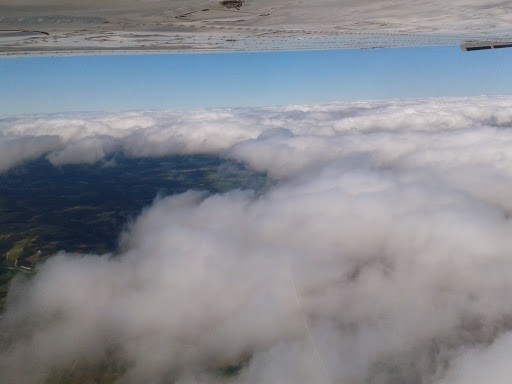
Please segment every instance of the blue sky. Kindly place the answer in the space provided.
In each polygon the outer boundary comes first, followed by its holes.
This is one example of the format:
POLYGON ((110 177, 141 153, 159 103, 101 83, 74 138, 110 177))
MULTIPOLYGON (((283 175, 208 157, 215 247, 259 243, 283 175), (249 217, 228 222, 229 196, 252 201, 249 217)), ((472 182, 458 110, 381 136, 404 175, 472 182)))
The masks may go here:
POLYGON ((512 49, 464 53, 457 47, 436 47, 428 48, 250 53, 100 56, 0 59, 0 115, 26 113, 47 113, 77 111, 107 111, 139 109, 226 107, 343 101, 377 99, 512 94, 512 75, 510 71, 512 60, 512 49))

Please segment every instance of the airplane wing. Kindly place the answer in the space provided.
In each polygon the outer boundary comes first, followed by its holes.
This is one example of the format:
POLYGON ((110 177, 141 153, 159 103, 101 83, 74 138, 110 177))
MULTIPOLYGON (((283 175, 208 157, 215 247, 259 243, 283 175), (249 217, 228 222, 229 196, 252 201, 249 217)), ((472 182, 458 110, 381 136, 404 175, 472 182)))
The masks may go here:
POLYGON ((251 0, 0 0, 0 56, 121 53, 128 53, 299 50, 322 49, 405 47, 443 45, 460 45, 465 50, 492 49, 512 46, 512 2, 507 0, 251 0))

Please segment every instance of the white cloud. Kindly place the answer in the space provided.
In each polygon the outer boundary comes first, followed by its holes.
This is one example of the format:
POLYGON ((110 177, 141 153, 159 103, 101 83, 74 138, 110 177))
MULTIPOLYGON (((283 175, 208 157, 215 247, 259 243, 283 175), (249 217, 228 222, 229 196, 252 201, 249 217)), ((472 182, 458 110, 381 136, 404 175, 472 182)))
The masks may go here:
POLYGON ((60 147, 62 145, 58 136, 46 135, 41 135, 36 137, 32 136, 24 136, 18 137, 16 136, 0 137, 0 173, 18 165, 24 161, 37 158, 60 147))
POLYGON ((91 136, 79 139, 64 146, 62 149, 54 151, 47 155, 48 160, 54 165, 57 166, 67 164, 79 164, 83 163, 88 164, 93 164, 103 159, 107 156, 115 152, 118 148, 118 142, 110 136, 105 136, 100 135, 96 136, 91 136))
MULTIPOLYGON (((235 157, 249 162, 254 166, 280 176, 302 171, 307 167, 337 158, 372 152, 383 163, 406 159, 406 164, 413 161, 422 163, 435 161, 436 150, 454 153, 466 145, 473 146, 462 154, 477 159, 482 156, 500 158, 505 162, 510 155, 506 148, 510 135, 507 129, 512 127, 511 97, 482 97, 470 99, 438 99, 322 105, 316 106, 294 106, 267 108, 140 112, 127 112, 116 114, 72 114, 12 117, 0 120, 0 146, 10 140, 31 138, 27 149, 40 148, 39 140, 43 140, 48 136, 59 138, 61 143, 38 150, 24 151, 15 156, 0 157, 0 170, 5 170, 46 151, 51 159, 59 159, 57 164, 98 161, 115 151, 121 151, 130 156, 159 156, 187 153, 211 153, 226 152, 235 157), (484 153, 487 147, 480 148, 480 142, 497 140, 504 145, 484 153), (272 164, 278 164, 286 169, 279 169, 272 164)), ((445 155, 441 161, 449 160, 447 166, 468 161, 464 158, 447 159, 445 155)))
MULTIPOLYGON (((290 382, 392 383, 396 382, 458 384, 476 377, 480 381, 498 382, 508 374, 502 355, 512 352, 507 334, 512 330, 512 259, 512 225, 511 98, 453 99, 211 111, 132 113, 137 126, 131 128, 127 117, 96 116, 84 136, 71 131, 60 136, 63 146, 51 153, 49 159, 93 161, 110 151, 121 150, 135 157, 173 153, 220 152, 273 174, 278 183, 261 196, 239 191, 207 197, 195 191, 158 200, 142 214, 123 236, 119 256, 61 254, 49 260, 32 280, 13 285, 1 327, 11 339, 0 356, 0 380, 35 383, 53 368, 100 359, 113 351, 126 365, 125 382, 222 382, 214 368, 241 361, 248 361, 233 382, 244 383, 290 382)), ((9 137, 37 136, 27 117, 2 128, 9 137)), ((59 133, 49 122, 44 135, 59 133)))
POLYGON ((461 350, 459 355, 454 359, 448 373, 440 384, 469 384, 486 382, 490 382, 498 384, 504 384, 509 383, 512 376, 512 366, 510 363, 510 353, 512 350, 512 334, 507 332, 496 339, 491 345, 487 346, 466 347, 461 350))

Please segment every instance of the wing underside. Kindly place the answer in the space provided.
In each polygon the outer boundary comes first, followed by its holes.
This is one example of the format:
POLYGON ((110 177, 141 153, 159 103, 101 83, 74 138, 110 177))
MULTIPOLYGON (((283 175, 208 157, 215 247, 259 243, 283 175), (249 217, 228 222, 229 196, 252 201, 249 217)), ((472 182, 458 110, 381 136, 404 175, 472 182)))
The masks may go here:
POLYGON ((464 50, 488 49, 511 46, 512 38, 512 6, 509 1, 453 0, 448 2, 440 0, 425 1, 395 0, 317 0, 313 1, 295 0, 85 0, 4 0, 0 6, 0 55, 33 55, 164 52, 251 51, 359 48, 364 49, 395 47, 444 45, 460 45, 464 50))

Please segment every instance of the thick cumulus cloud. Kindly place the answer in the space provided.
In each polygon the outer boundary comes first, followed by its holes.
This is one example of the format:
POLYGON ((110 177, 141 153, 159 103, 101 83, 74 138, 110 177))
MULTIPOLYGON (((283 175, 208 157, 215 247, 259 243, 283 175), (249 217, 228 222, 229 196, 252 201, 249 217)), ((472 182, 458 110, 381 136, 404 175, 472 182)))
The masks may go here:
POLYGON ((53 151, 62 146, 58 136, 48 135, 40 135, 36 137, 32 136, 27 136, 15 137, 17 136, 0 137, 0 172, 4 172, 26 160, 34 159, 53 151))
POLYGON ((156 156, 172 153, 221 153, 270 173, 277 182, 262 194, 238 191, 209 196, 197 191, 158 199, 122 234, 116 255, 78 255, 63 252, 46 261, 31 281, 15 280, 1 324, 0 382, 38 383, 56 369, 97 363, 113 356, 124 366, 119 383, 317 383, 372 383, 451 384, 481 382, 508 383, 511 369, 507 357, 512 351, 512 145, 512 98, 503 98, 452 99, 210 111, 137 113, 86 117, 17 118, 2 122, 4 138, 54 138, 56 147, 47 147, 49 159, 56 164, 94 161, 118 150, 133 156, 156 156), (237 374, 226 378, 219 371, 234 364, 242 367, 237 374))
MULTIPOLYGON (((97 114, 93 113, 11 117, 0 119, 0 172, 11 168, 26 160, 45 154, 54 165, 97 162, 116 152, 123 152, 126 156, 141 157, 197 153, 226 153, 278 176, 284 176, 341 156, 377 150, 382 162, 413 154, 420 161, 429 161, 429 147, 443 145, 446 151, 451 152, 454 146, 474 145, 477 149, 481 140, 501 140, 505 129, 512 125, 511 97, 482 98, 471 99, 440 99, 301 106, 207 110, 126 112, 115 114, 97 114), (439 132, 446 133, 440 141, 439 132), (260 147, 266 155, 260 156, 260 147), (418 150, 424 159, 419 159, 418 150), (280 166, 274 166, 276 160, 280 166)), ((506 156, 504 143, 495 156, 506 156)))
POLYGON ((258 135, 260 131, 258 121, 259 113, 255 111, 205 110, 191 111, 145 112, 131 112, 116 114, 85 114, 15 117, 0 119, 0 146, 8 146, 11 141, 25 140, 23 150, 15 157, 0 155, 0 171, 6 170, 36 156, 46 153, 49 160, 56 165, 80 163, 95 163, 116 152, 123 152, 126 156, 138 157, 159 156, 196 153, 215 153, 226 149, 236 143, 258 135), (43 145, 49 136, 59 141, 51 147, 43 145))

